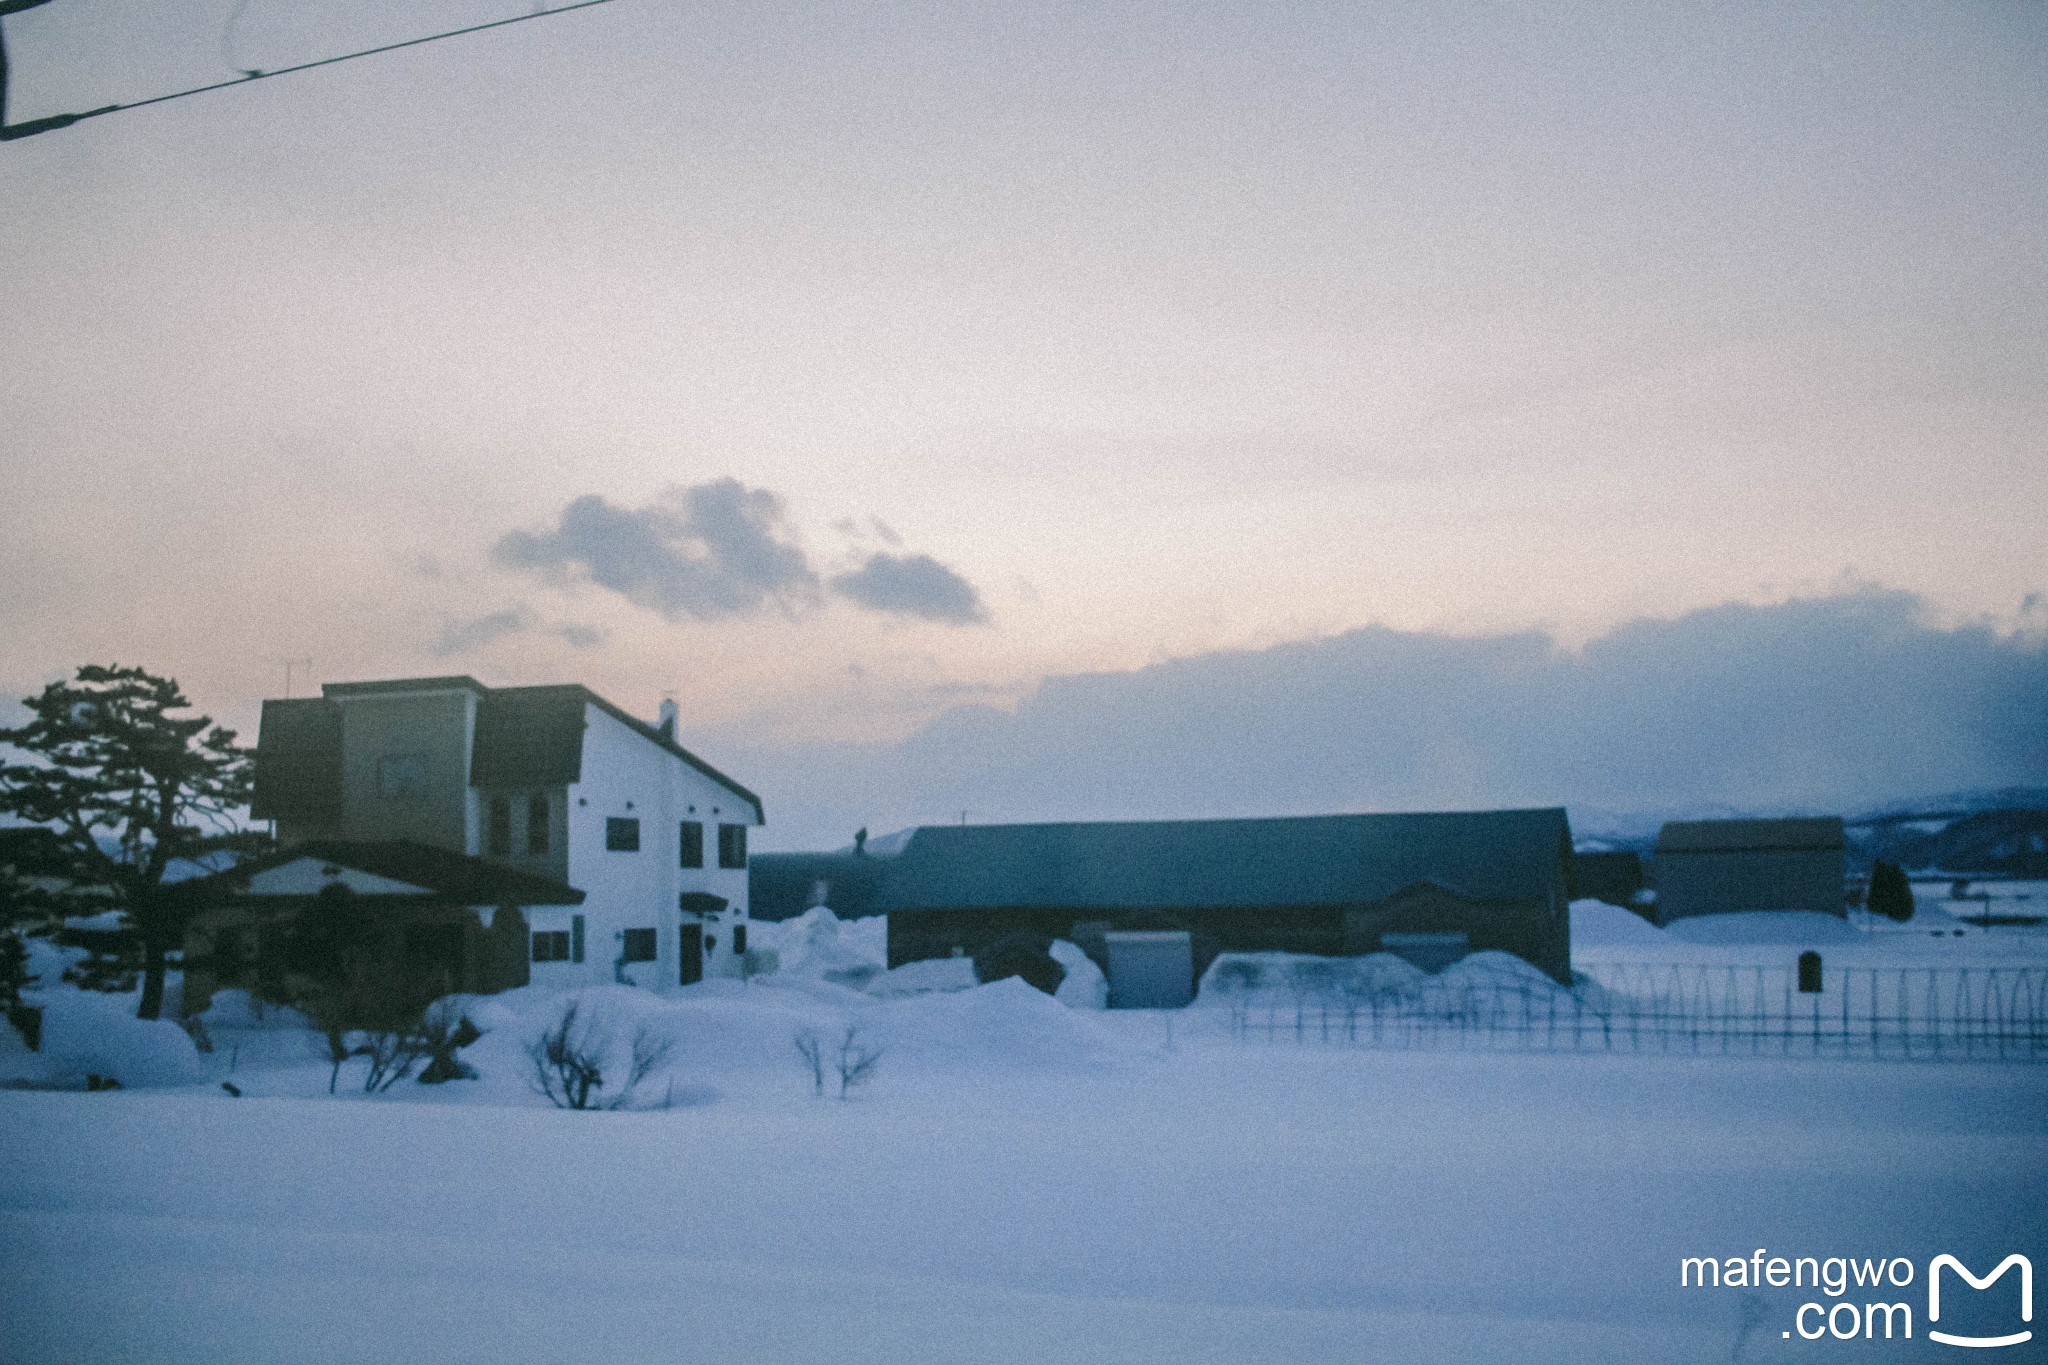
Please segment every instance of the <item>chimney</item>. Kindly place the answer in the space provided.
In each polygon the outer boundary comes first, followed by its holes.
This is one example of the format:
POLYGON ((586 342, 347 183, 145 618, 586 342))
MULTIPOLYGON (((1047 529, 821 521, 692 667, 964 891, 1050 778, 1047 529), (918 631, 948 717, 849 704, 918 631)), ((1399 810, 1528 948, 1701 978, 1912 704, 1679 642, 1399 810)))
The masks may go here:
POLYGON ((678 718, 678 707, 674 698, 664 698, 660 704, 657 728, 663 736, 674 741, 678 718))

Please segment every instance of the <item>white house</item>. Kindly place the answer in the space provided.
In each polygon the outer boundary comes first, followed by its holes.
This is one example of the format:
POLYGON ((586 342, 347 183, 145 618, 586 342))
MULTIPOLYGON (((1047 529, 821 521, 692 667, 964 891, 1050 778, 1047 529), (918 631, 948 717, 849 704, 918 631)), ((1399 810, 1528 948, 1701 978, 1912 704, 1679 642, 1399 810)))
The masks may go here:
POLYGON ((534 984, 628 983, 656 989, 690 984, 708 975, 738 975, 747 943, 747 831, 764 822, 760 798, 676 743, 674 703, 664 703, 658 723, 639 720, 581 685, 491 688, 465 676, 328 684, 318 698, 265 701, 257 751, 255 817, 273 820, 283 850, 317 845, 321 865, 339 875, 395 845, 425 846, 536 878, 581 895, 517 897, 528 922, 529 977, 534 984))

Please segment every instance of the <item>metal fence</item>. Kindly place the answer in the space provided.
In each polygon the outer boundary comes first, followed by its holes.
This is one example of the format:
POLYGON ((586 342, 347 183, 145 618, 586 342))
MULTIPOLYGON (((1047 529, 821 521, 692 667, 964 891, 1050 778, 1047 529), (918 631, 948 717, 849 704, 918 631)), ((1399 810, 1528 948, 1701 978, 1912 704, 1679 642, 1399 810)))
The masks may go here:
POLYGON ((1801 992, 1794 968, 1602 962, 1579 970, 1569 990, 1531 973, 1491 976, 1454 970, 1394 985, 1321 972, 1303 980, 1245 985, 1230 995, 1230 1032, 1239 1039, 1374 1047, 1635 1052, 1658 1054, 1940 1060, 2048 1061, 2048 970, 2040 967, 1938 968, 1829 967, 1817 992, 1801 992))

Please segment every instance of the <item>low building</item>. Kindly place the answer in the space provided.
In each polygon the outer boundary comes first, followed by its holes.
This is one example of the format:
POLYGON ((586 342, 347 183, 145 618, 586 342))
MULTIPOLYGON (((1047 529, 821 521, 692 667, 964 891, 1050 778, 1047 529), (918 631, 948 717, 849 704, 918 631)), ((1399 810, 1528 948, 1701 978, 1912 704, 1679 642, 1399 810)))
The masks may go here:
POLYGON ((1577 898, 1597 899, 1622 908, 1641 909, 1643 902, 1642 893, 1645 888, 1644 871, 1639 853, 1627 850, 1597 850, 1575 852, 1574 864, 1577 898))
POLYGON ((1802 910, 1846 916, 1845 829, 1840 817, 1749 819, 1669 822, 1662 826, 1653 857, 1653 875, 1657 896, 1652 915, 1659 926, 1697 915, 1750 911, 1802 910))
MULTIPOLYGON (((561 986, 616 981, 653 987, 740 973, 748 920, 747 832, 764 821, 760 798, 676 743, 673 704, 650 724, 579 685, 494 688, 457 676, 328 684, 320 697, 265 701, 255 764, 254 817, 271 820, 284 853, 299 849, 342 879, 354 872, 414 886, 441 912, 510 904, 527 918, 527 965, 533 982, 561 986), (412 857, 400 845, 444 854, 431 877, 389 870, 393 858, 412 857), (460 887, 489 884, 493 895, 465 902, 460 887)), ((263 868, 288 880, 300 879, 307 859, 263 868)), ((222 891, 247 904, 254 884, 222 891)))
POLYGON ((1178 925, 1221 950, 1354 955, 1386 950, 1385 935, 1463 936, 1468 950, 1497 949, 1517 954, 1560 981, 1570 981, 1571 838, 1564 810, 1317 816, 1260 819, 921 827, 890 865, 877 900, 887 914, 890 967, 925 958, 974 954, 989 942, 1020 931, 1087 944, 1111 931, 1161 931, 1178 925))

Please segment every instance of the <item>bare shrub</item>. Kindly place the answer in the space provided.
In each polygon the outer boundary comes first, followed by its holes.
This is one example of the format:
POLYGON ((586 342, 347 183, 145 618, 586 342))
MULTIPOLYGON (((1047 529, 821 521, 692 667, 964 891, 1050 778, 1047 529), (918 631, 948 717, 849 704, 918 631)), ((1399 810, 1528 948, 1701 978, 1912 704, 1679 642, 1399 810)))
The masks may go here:
POLYGON ((644 1026, 633 1037, 627 1077, 609 1101, 601 1101, 597 1094, 607 1086, 603 1072, 604 1057, 613 1048, 611 1031, 579 1020, 579 1005, 573 1001, 564 1008, 555 1025, 542 1033, 527 1049, 532 1069, 528 1084, 558 1108, 574 1110, 622 1110, 631 1106, 637 1088, 666 1058, 673 1044, 644 1026))
POLYGON ((808 1068, 812 1078, 814 1096, 823 1096, 825 1083, 825 1064, 822 1038, 815 1030, 807 1028, 796 1034, 794 1042, 797 1052, 808 1068))
POLYGON ((368 1064, 364 1082, 364 1093, 382 1093, 410 1074, 415 1066, 430 1050, 420 1020, 363 1030, 357 1033, 352 1055, 364 1057, 368 1064))
POLYGON ((421 1035, 428 1059, 418 1078, 421 1084, 436 1084, 458 1079, 475 1079, 476 1070, 456 1055, 463 1048, 479 1040, 482 1034, 467 1016, 448 1001, 429 1008, 422 1020, 421 1035))
POLYGON ((837 1050, 836 1069, 839 1081, 839 1098, 845 1101, 851 1089, 873 1078, 884 1050, 860 1041, 858 1028, 850 1025, 846 1030, 837 1050))

